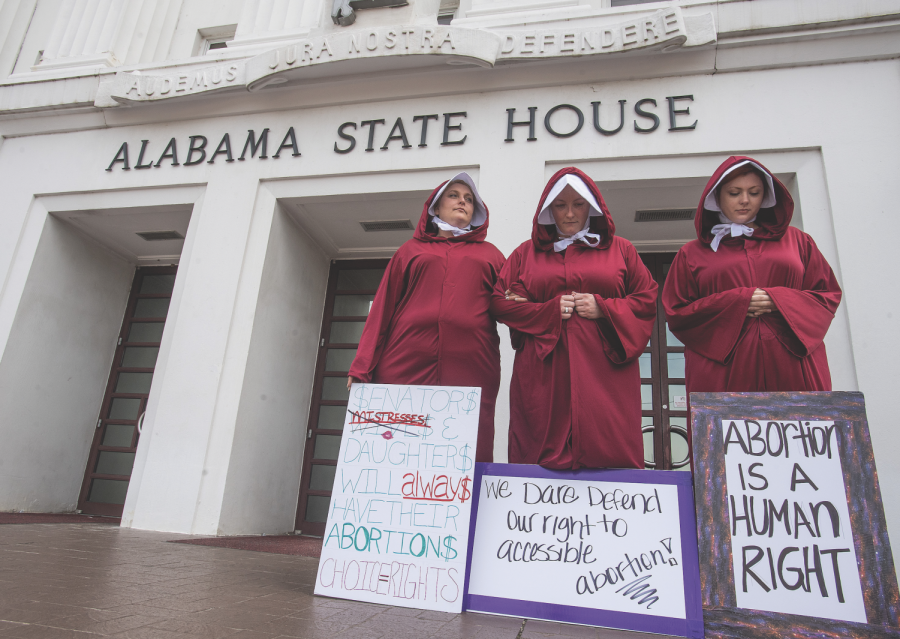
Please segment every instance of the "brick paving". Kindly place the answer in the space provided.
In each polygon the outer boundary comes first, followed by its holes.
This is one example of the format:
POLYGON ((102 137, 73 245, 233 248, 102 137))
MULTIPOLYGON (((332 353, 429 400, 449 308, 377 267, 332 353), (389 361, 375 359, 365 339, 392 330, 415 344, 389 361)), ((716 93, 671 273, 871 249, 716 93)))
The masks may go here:
POLYGON ((287 555, 298 555, 315 558, 320 558, 323 543, 321 538, 317 538, 289 535, 271 535, 267 536, 231 536, 212 538, 173 539, 172 543, 184 543, 253 551, 287 555))
POLYGON ((107 523, 0 525, 0 638, 92 639, 104 636, 133 639, 176 639, 197 638, 262 639, 285 638, 318 639, 547 639, 552 638, 649 639, 661 636, 470 613, 457 615, 360 603, 313 596, 313 585, 319 559, 167 542, 189 536, 124 529, 107 523))
POLYGON ((52 514, 54 513, 14 513, 0 512, 0 523, 5 525, 12 524, 57 523, 95 523, 120 524, 120 518, 98 516, 70 513, 52 514))

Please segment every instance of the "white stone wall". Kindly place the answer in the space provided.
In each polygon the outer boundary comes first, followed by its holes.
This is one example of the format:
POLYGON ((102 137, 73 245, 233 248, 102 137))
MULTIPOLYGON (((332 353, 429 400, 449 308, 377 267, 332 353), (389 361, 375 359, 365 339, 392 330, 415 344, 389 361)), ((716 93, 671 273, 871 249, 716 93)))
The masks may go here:
MULTIPOLYGON (((875 297, 885 282, 871 273, 890 273, 889 235, 875 232, 879 211, 890 211, 890 176, 898 167, 889 142, 900 132, 889 107, 900 95, 894 61, 875 63, 612 83, 605 85, 599 98, 636 100, 648 96, 693 94, 692 115, 700 120, 694 132, 640 134, 627 129, 608 139, 587 128, 570 139, 555 138, 538 126, 536 142, 524 142, 526 131, 517 129, 515 143, 505 143, 506 108, 537 105, 539 116, 561 102, 587 107, 598 95, 595 87, 575 86, 538 93, 530 90, 370 104, 204 120, 168 125, 148 125, 9 140, 0 150, 0 180, 5 190, 38 193, 126 188, 137 204, 149 188, 202 183, 205 194, 195 208, 179 274, 181 289, 167 328, 167 356, 160 359, 142 446, 166 451, 158 460, 146 456, 138 501, 129 500, 136 526, 186 532, 216 533, 234 446, 249 347, 255 330, 256 303, 269 235, 252 229, 275 216, 275 200, 261 186, 272 179, 356 174, 370 182, 388 181, 399 190, 426 166, 438 176, 472 165, 477 166, 481 191, 492 210, 491 240, 506 254, 528 237, 534 205, 546 179, 559 166, 572 163, 585 167, 598 181, 708 176, 722 159, 735 152, 755 155, 781 173, 796 173, 804 227, 815 236, 846 289, 845 302, 828 340, 836 389, 861 389, 867 396, 873 439, 879 452, 895 445, 891 424, 890 377, 898 344, 891 328, 892 300, 875 297), (172 167, 166 163, 149 171, 104 170, 123 141, 130 141, 134 152, 143 138, 158 152, 173 135, 185 150, 189 136, 201 134, 214 141, 230 130, 238 147, 250 125, 258 129, 269 126, 276 140, 290 126, 295 126, 302 157, 172 167), (414 113, 466 111, 463 146, 401 149, 396 141, 388 151, 364 152, 362 143, 349 155, 332 151, 341 122, 401 116, 411 122, 414 113), (810 102, 811 89, 842 86, 842 94, 817 105, 810 102), (150 497, 142 485, 152 474, 159 500, 150 497), (746 85, 770 87, 771 92, 745 93, 746 85), (26 168, 39 164, 45 169, 33 174, 26 168), (866 118, 848 118, 848 114, 865 112, 866 118)), ((19 236, 25 218, 13 210, 2 218, 6 238, 19 236)), ((504 425, 509 415, 504 391, 498 409, 498 458, 503 458, 504 425)), ((879 459, 885 487, 897 471, 889 458, 879 459)), ((886 489, 885 500, 893 521, 898 511, 897 495, 886 489)), ((319 327, 311 319, 303 329, 314 342, 319 327)), ((296 448, 296 432, 279 435, 296 448)), ((509 351, 505 346, 504 374, 509 375, 509 351)), ((348 185, 336 183, 331 192, 342 193, 348 185)))
MULTIPOLYGON (((244 380, 241 390, 236 429, 222 499, 222 513, 218 520, 218 534, 260 533, 260 521, 269 527, 261 532, 282 532, 293 528, 303 454, 307 440, 304 426, 309 407, 315 369, 308 364, 315 360, 318 350, 315 336, 319 332, 324 304, 329 262, 320 247, 279 207, 275 207, 265 252, 265 262, 255 303, 255 313, 244 380)), ((271 202, 265 202, 260 210, 272 210, 271 202)))
MULTIPOLYGON (((769 0, 679 3, 687 17, 714 14, 716 43, 673 51, 499 65, 492 69, 466 66, 397 67, 377 56, 355 76, 293 75, 288 83, 251 92, 239 84, 223 93, 123 106, 102 92, 118 70, 178 76, 214 60, 235 64, 309 33, 340 33, 319 3, 170 1, 123 6, 118 30, 103 46, 50 49, 55 64, 34 63, 37 51, 45 48, 63 0, 0 2, 0 75, 0 190, 5 196, 0 225, 0 372, 24 387, 42 383, 42 370, 23 362, 48 362, 49 354, 23 323, 26 311, 39 318, 78 304, 72 293, 41 297, 48 254, 40 248, 58 224, 47 216, 68 206, 101 210, 160 204, 188 206, 192 213, 123 520, 125 526, 202 534, 287 531, 293 519, 328 259, 346 257, 293 225, 279 203, 294 198, 426 191, 461 167, 474 173, 492 213, 490 239, 507 255, 529 236, 534 208, 545 181, 558 167, 576 163, 602 183, 657 180, 703 181, 728 154, 750 154, 791 179, 799 203, 798 224, 813 235, 845 289, 844 302, 826 341, 836 389, 864 391, 890 528, 900 531, 900 467, 891 455, 900 443, 892 418, 893 381, 900 350, 890 231, 900 123, 894 113, 900 100, 899 1, 769 0), (270 128, 269 156, 290 126, 295 128, 301 156, 184 165, 191 136, 206 136, 209 154, 228 131, 237 157, 249 129, 259 131, 270 128), (432 122, 427 147, 419 148, 415 115, 461 112, 463 145, 440 146, 442 121, 432 122), (576 105, 587 118, 583 129, 571 138, 553 137, 543 127, 544 114, 558 104, 576 105), (237 25, 236 46, 203 60, 191 59, 200 29, 237 25), (600 100, 606 110, 627 99, 626 127, 614 137, 601 136, 591 126, 591 103, 600 100), (693 95, 689 122, 698 119, 697 130, 668 132, 667 96, 693 95), (173 136, 178 143, 180 166, 134 169, 143 139, 153 163, 173 136), (648 135, 634 131, 634 103, 655 98, 661 127, 648 135), (537 106, 536 141, 526 143, 527 127, 515 128, 515 142, 505 142, 508 107, 522 120, 537 106), (391 125, 399 116, 407 127, 411 148, 380 149, 391 125), (345 155, 334 151, 340 124, 356 122, 357 149, 345 155), (368 153, 362 120, 385 119, 368 153), (109 166, 123 142, 129 142, 130 170, 109 166), (292 321, 298 334, 280 341, 292 321)), ((59 430, 69 452, 66 470, 36 483, 0 452, 1 509, 69 509, 77 497, 93 422, 108 369, 90 339, 71 345, 70 362, 92 362, 81 382, 99 391, 63 393, 59 404, 42 404, 25 392, 4 393, 0 436, 20 463, 59 430), (17 431, 24 414, 47 430, 17 431), (65 411, 80 411, 77 423, 60 419, 65 411)), ((533 23, 552 30, 607 19, 595 2, 530 11, 485 2, 468 18, 463 3, 460 25, 522 33, 533 23)), ((76 268, 106 273, 91 295, 106 299, 132 265, 120 264, 99 249, 76 268)), ((511 351, 503 329, 503 387, 498 401, 496 459, 505 460, 511 351)), ((424 25, 424 5, 360 18, 360 28, 392 23, 387 15, 424 25)), ((73 245, 94 246, 65 228, 56 233, 73 245)), ((645 5, 613 12, 621 18, 656 9, 645 5)), ((572 114, 560 113, 554 124, 573 126, 572 114)), ((51 263, 65 269, 61 250, 51 263)))
POLYGON ((134 267, 47 213, 42 202, 35 202, 31 209, 30 266, 0 363, 0 411, 4 443, 0 450, 0 509, 33 512, 70 512, 75 510, 94 430, 134 272, 134 267))

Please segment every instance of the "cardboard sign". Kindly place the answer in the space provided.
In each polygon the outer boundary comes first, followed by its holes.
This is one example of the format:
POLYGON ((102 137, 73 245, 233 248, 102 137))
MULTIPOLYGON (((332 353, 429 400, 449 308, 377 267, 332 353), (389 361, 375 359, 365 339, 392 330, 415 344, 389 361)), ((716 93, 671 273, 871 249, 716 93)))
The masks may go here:
POLYGON ((461 613, 474 475, 474 464, 480 402, 480 388, 353 384, 350 395, 315 588, 315 594, 383 604, 461 613))
POLYGON ((704 524, 699 536, 707 637, 752 637, 762 627, 781 636, 806 636, 826 629, 838 637, 900 636, 897 629, 900 600, 861 393, 695 393, 691 395, 695 481, 698 521, 704 524))
POLYGON ((466 610, 702 638, 698 564, 689 473, 679 472, 623 470, 553 471, 530 465, 477 464, 476 514, 468 582, 466 610))

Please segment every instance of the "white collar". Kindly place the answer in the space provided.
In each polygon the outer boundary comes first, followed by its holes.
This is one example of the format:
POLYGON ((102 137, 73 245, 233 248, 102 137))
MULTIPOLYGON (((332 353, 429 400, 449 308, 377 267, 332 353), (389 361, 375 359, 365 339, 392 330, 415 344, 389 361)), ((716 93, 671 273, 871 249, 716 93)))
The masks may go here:
POLYGON ((450 231, 457 237, 468 233, 473 229, 471 224, 462 229, 445 222, 436 216, 434 216, 432 222, 440 229, 444 231, 450 231))
MULTIPOLYGON (((713 226, 711 232, 714 236, 710 246, 714 252, 717 252, 719 245, 725 236, 738 237, 742 235, 749 237, 753 235, 754 229, 744 224, 731 222, 721 211, 718 215, 721 223, 713 226)), ((756 216, 747 222, 750 223, 756 220, 756 216)))
MULTIPOLYGON (((589 232, 590 217, 588 218, 583 229, 574 235, 567 237, 560 236, 560 239, 554 243, 554 251, 559 252, 563 251, 570 245, 579 240, 583 241, 590 246, 597 246, 601 240, 601 235, 589 232), (593 238, 594 242, 591 241, 593 238)), ((560 233, 560 228, 556 226, 557 233, 560 233)))

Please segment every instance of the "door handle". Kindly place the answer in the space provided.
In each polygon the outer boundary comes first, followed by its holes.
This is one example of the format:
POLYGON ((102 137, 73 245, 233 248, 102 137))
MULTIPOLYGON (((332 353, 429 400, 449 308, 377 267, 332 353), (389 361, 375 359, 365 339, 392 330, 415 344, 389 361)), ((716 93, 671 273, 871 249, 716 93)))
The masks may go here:
POLYGON ((142 427, 145 415, 146 415, 146 411, 142 412, 137 421, 137 430, 139 435, 142 434, 142 427))

